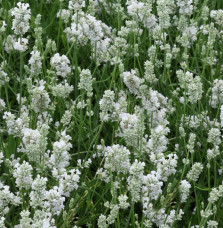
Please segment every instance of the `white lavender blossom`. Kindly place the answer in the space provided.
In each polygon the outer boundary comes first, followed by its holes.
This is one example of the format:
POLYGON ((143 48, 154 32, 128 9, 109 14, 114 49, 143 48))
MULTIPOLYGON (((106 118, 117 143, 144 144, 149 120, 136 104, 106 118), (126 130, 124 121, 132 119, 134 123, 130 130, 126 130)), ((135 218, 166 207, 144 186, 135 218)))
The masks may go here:
POLYGON ((186 201, 188 197, 190 192, 191 184, 186 180, 182 180, 180 183, 179 189, 180 193, 181 202, 183 203, 186 202, 186 201))
POLYGON ((154 66, 152 62, 148 60, 144 63, 145 72, 144 75, 145 80, 152 84, 156 84, 158 82, 158 78, 157 80, 155 73, 154 75, 154 66))
POLYGON ((41 157, 42 153, 40 146, 40 141, 41 135, 39 131, 37 130, 33 130, 28 128, 24 128, 22 131, 23 135, 21 147, 22 148, 18 151, 26 153, 29 159, 29 161, 33 161, 40 162, 41 157))
POLYGON ((159 173, 155 172, 156 171, 151 171, 151 173, 146 176, 143 177, 143 184, 142 193, 146 196, 150 198, 151 200, 154 199, 158 199, 159 195, 162 194, 162 190, 161 187, 163 186, 163 182, 161 181, 159 173))
POLYGON ((60 177, 59 182, 59 186, 60 190, 64 196, 69 197, 71 192, 74 190, 77 190, 78 186, 78 183, 80 179, 80 173, 78 169, 73 169, 69 171, 69 173, 64 172, 60 177))
POLYGON ((61 18, 66 24, 68 23, 70 19, 71 13, 70 11, 65 9, 63 9, 59 10, 59 12, 57 13, 57 17, 61 18))
POLYGON ((210 13, 210 17, 214 19, 216 23, 217 24, 221 26, 223 21, 223 10, 221 9, 217 10, 212 10, 210 13))
POLYGON ((6 107, 6 104, 4 100, 2 99, 0 99, 0 112, 4 111, 6 107))
POLYGON ((31 191, 29 197, 30 195, 30 204, 33 208, 42 207, 45 198, 46 192, 46 188, 47 178, 40 177, 40 175, 38 175, 34 180, 31 187, 31 191))
POLYGON ((49 208, 50 208, 51 211, 53 215, 59 215, 64 208, 64 205, 65 197, 62 196, 59 192, 59 191, 58 187, 54 186, 54 188, 47 191, 45 195, 46 201, 44 203, 44 207, 49 208))
POLYGON ((58 97, 60 97, 66 99, 74 89, 73 85, 69 85, 67 81, 65 79, 64 82, 58 84, 50 87, 52 91, 53 96, 58 97))
POLYGON ((23 135, 22 132, 22 131, 24 128, 29 126, 29 118, 27 113, 23 113, 23 115, 19 118, 16 119, 16 116, 10 112, 4 112, 3 119, 5 119, 7 127, 8 134, 17 137, 17 136, 20 137, 23 135))
POLYGON ((140 200, 140 196, 143 180, 143 175, 145 163, 144 162, 140 162, 137 160, 135 160, 133 164, 130 167, 129 172, 130 174, 127 180, 128 184, 128 188, 131 194, 131 201, 133 202, 137 202, 140 200))
POLYGON ((30 189, 33 181, 32 177, 32 173, 33 169, 31 165, 27 162, 23 161, 23 163, 21 164, 17 163, 14 170, 13 175, 15 179, 15 182, 17 186, 20 190, 23 189, 30 189))
POLYGON ((187 174, 187 178, 189 181, 193 181, 196 182, 198 180, 199 176, 203 170, 203 165, 201 163, 197 162, 195 163, 194 163, 191 169, 187 174))
POLYGON ((162 158, 158 160, 157 165, 157 172, 159 173, 160 177, 160 179, 166 182, 168 179, 168 177, 176 173, 177 164, 178 156, 176 154, 172 154, 172 153, 167 155, 167 158, 162 157, 162 158))
POLYGON ((120 121, 119 130, 117 134, 119 137, 123 137, 124 138, 127 145, 130 146, 134 146, 137 148, 141 134, 140 127, 141 127, 139 122, 141 121, 137 115, 133 114, 132 115, 128 113, 122 113, 119 115, 120 121))
POLYGON ((49 159, 49 164, 47 164, 51 167, 58 168, 58 169, 65 168, 69 165, 70 156, 69 151, 72 147, 72 145, 69 141, 71 140, 71 138, 68 134, 67 136, 65 131, 64 130, 61 134, 61 136, 60 140, 53 143, 53 150, 51 155, 49 159))
POLYGON ((14 29, 15 34, 19 35, 23 35, 27 32, 30 27, 29 25, 29 21, 31 17, 31 10, 29 9, 29 5, 28 3, 24 3, 18 2, 16 7, 12 9, 11 15, 14 16, 12 27, 13 31, 14 29))
POLYGON ((163 157, 163 153, 167 150, 168 138, 166 137, 169 132, 170 131, 168 127, 165 127, 161 125, 160 125, 153 129, 151 130, 151 134, 150 138, 144 147, 145 151, 149 154, 151 161, 156 162, 156 164, 158 160, 163 157))
POLYGON ((119 212, 119 206, 118 205, 114 205, 110 212, 110 213, 107 218, 107 223, 110 225, 114 223, 116 219, 119 212))
POLYGON ((219 105, 223 104, 223 80, 217 79, 215 79, 213 83, 212 92, 212 96, 210 98, 210 102, 209 100, 210 105, 214 108, 217 108, 218 105, 221 104, 219 105))
POLYGON ((4 61, 2 65, 0 68, 0 86, 2 86, 6 83, 9 82, 9 78, 7 73, 5 72, 3 68, 4 64, 4 61))
POLYGON ((2 228, 6 228, 5 223, 5 219, 2 215, 0 218, 0 227, 2 228))
POLYGON ((28 48, 28 39, 24 38, 18 38, 18 40, 16 40, 13 44, 13 48, 18 51, 21 52, 25 52, 28 48))
POLYGON ((94 44, 101 41, 103 39, 111 36, 111 28, 101 21, 96 19, 95 17, 89 14, 86 14, 82 11, 78 12, 76 12, 72 17, 72 21, 71 26, 66 28, 65 31, 66 34, 69 42, 73 42, 77 41, 78 44, 86 44, 89 39, 93 44, 94 44))
POLYGON ((131 72, 123 72, 121 76, 123 79, 123 81, 128 88, 130 92, 131 93, 137 96, 140 96, 139 87, 144 83, 144 79, 139 78, 136 70, 131 70, 131 72))
POLYGON ((100 113, 100 117, 101 121, 105 122, 113 119, 114 117, 114 111, 115 113, 114 106, 114 101, 115 95, 114 91, 109 90, 105 90, 107 91, 104 91, 104 94, 102 98, 99 102, 101 112, 100 113))
POLYGON ((126 195, 125 195, 121 195, 118 197, 119 203, 119 204, 120 209, 126 209, 131 205, 127 202, 128 198, 126 195))
POLYGON ((220 145, 221 141, 221 133, 219 129, 217 128, 211 128, 211 129, 208 133, 208 137, 207 142, 211 143, 215 146, 216 146, 220 145))
POLYGON ((45 89, 45 86, 46 82, 42 80, 40 81, 39 82, 39 86, 33 86, 31 90, 30 91, 32 99, 31 107, 36 113, 40 113, 44 111, 48 108, 50 102, 50 98, 48 93, 45 89))
POLYGON ((42 59, 40 55, 40 52, 37 50, 33 50, 31 53, 31 58, 29 59, 30 71, 32 76, 37 76, 41 73, 42 67, 42 61, 41 61, 42 59))
POLYGON ((101 214, 98 219, 98 223, 97 224, 99 228, 104 228, 108 227, 107 220, 106 216, 101 214))
POLYGON ((20 204, 20 197, 17 196, 13 194, 10 190, 9 186, 5 185, 1 182, 0 183, 0 202, 1 200, 0 209, 0 216, 6 215, 9 211, 10 207, 10 205, 15 205, 15 206, 20 204))
POLYGON ((66 55, 59 56, 61 55, 58 53, 56 53, 51 59, 50 61, 52 68, 56 70, 56 73, 57 75, 62 77, 65 78, 69 75, 71 71, 70 62, 66 55))
MULTIPOLYGON (((185 74, 182 70, 179 70, 175 73, 177 73, 177 75, 179 82, 181 88, 184 89, 184 94, 188 97, 188 101, 192 103, 192 104, 195 103, 202 98, 202 92, 203 94, 201 79, 198 75, 194 78, 193 79, 193 74, 187 71, 185 74)), ((185 99, 184 97, 181 99, 185 99)))
POLYGON ((89 69, 85 69, 80 72, 80 82, 78 84, 78 89, 83 90, 85 90, 87 94, 88 97, 92 97, 93 95, 93 91, 92 93, 93 89, 92 84, 94 80, 92 77, 91 73, 89 69))
POLYGON ((219 146, 215 146, 214 148, 210 149, 207 150, 207 158, 209 162, 210 160, 216 158, 219 154, 220 156, 220 153, 219 146))
POLYGON ((111 146, 107 146, 104 151, 105 161, 104 167, 107 169, 113 171, 111 172, 126 173, 129 171, 130 165, 130 160, 129 155, 130 157, 130 151, 125 147, 118 144, 115 144, 111 146))
POLYGON ((192 154, 194 153, 194 148, 195 144, 196 136, 194 133, 190 133, 189 138, 189 140, 187 146, 188 151, 192 154))

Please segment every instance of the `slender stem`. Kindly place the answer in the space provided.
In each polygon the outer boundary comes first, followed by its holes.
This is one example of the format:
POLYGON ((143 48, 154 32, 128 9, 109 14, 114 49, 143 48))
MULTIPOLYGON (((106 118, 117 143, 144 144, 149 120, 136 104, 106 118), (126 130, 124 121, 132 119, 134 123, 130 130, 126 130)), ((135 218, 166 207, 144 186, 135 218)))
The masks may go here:
POLYGON ((20 52, 20 90, 19 105, 19 117, 21 113, 22 101, 22 90, 23 76, 23 54, 24 53, 20 52))

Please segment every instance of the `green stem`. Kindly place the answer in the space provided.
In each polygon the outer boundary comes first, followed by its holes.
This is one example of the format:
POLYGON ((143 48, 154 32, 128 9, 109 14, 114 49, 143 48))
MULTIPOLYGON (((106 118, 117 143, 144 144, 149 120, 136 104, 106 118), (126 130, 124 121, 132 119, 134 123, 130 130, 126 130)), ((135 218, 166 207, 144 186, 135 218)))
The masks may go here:
POLYGON ((19 117, 21 113, 22 101, 22 90, 23 76, 23 55, 21 51, 20 54, 20 91, 19 106, 19 117))

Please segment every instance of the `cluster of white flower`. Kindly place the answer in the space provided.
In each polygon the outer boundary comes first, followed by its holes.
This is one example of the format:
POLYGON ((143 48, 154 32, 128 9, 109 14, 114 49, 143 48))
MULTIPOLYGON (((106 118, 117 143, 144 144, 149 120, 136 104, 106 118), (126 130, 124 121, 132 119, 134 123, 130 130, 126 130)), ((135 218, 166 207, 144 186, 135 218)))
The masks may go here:
MULTIPOLYGON (((182 35, 177 37, 177 42, 179 42, 185 49, 190 48, 193 43, 193 42, 197 40, 198 30, 199 30, 196 24, 183 25, 185 24, 183 22, 182 26, 181 31, 182 29, 182 35)), ((185 56, 185 59, 187 59, 187 56, 185 56)))
POLYGON ((30 189, 33 181, 32 174, 33 169, 31 165, 29 163, 24 161, 22 164, 17 163, 14 170, 13 175, 16 180, 15 181, 16 184, 19 189, 30 189))
POLYGON ((41 135, 39 131, 37 130, 38 129, 34 130, 28 128, 24 128, 22 131, 23 134, 22 143, 25 146, 19 151, 26 153, 28 156, 30 161, 40 161, 41 153, 41 151, 39 147, 40 139, 41 135))
POLYGON ((177 5, 180 9, 179 10, 180 14, 182 14, 184 16, 190 16, 193 12, 193 3, 192 5, 193 1, 192 0, 186 1, 188 0, 177 0, 177 5))
POLYGON ((111 37, 111 28, 101 21, 96 19, 95 17, 89 14, 87 14, 82 11, 78 12, 76 12, 72 17, 72 21, 71 26, 66 28, 65 32, 67 35, 68 41, 73 42, 77 42, 82 45, 85 45, 89 40, 91 41, 93 45, 99 41, 103 40, 103 39, 111 37))
POLYGON ((144 79, 139 78, 138 76, 138 72, 135 70, 131 70, 131 72, 123 72, 121 76, 123 79, 123 81, 128 88, 130 92, 131 93, 136 96, 141 96, 139 89, 142 84, 144 83, 144 79))
POLYGON ((118 144, 113 144, 115 145, 105 147, 104 151, 105 161, 104 168, 112 171, 113 172, 122 173, 126 173, 129 171, 130 163, 130 151, 125 147, 118 144))
POLYGON ((13 43, 13 45, 14 49, 21 52, 25 52, 28 48, 28 42, 29 44, 28 39, 24 38, 18 38, 18 40, 13 43))
POLYGON ((27 43, 28 45, 28 39, 26 38, 22 38, 22 37, 29 29, 30 28, 29 21, 31 17, 31 10, 29 9, 29 5, 28 3, 24 3, 18 2, 16 7, 12 9, 11 14, 14 18, 12 24, 12 29, 13 29, 15 34, 19 36, 20 36, 17 40, 13 38, 12 40, 11 38, 11 47, 12 45, 14 49, 19 51, 22 52, 26 51, 28 48, 27 43))
POLYGON ((213 83, 212 91, 212 95, 211 95, 209 103, 210 103, 210 104, 213 108, 217 108, 217 106, 223 104, 223 80, 215 79, 213 83))
POLYGON ((210 191, 208 201, 212 203, 215 203, 219 198, 223 196, 223 182, 222 184, 217 187, 219 188, 212 188, 211 193, 210 191))
POLYGON ((44 203, 44 207, 50 208, 51 211, 53 215, 59 215, 62 210, 64 209, 64 205, 65 197, 64 197, 60 194, 59 189, 58 187, 54 186, 54 188, 47 191, 45 197, 46 197, 46 201, 44 203))
POLYGON ((148 154, 150 156, 150 160, 153 162, 157 163, 159 160, 159 159, 163 158, 163 153, 167 150, 168 140, 167 135, 169 132, 170 131, 168 127, 165 127, 161 125, 160 125, 153 129, 151 129, 151 133, 150 138, 149 140, 144 142, 144 149, 148 154))
POLYGON ((219 146, 216 146, 212 149, 208 149, 207 152, 207 158, 209 162, 210 160, 216 158, 219 154, 220 156, 220 153, 219 146))
POLYGON ((221 108, 220 112, 221 110, 220 114, 221 128, 223 128, 223 106, 222 104, 221 108))
POLYGON ((24 128, 22 131, 23 136, 22 139, 22 144, 21 142, 20 147, 18 150, 18 152, 22 152, 27 154, 29 161, 36 162, 40 165, 43 162, 44 158, 44 154, 46 150, 47 145, 48 125, 44 124, 40 126, 37 127, 39 128, 35 130, 28 128, 24 128))
POLYGON ((71 15, 70 11, 65 9, 63 9, 59 10, 59 12, 57 13, 57 17, 61 18, 66 24, 68 23, 71 16, 71 15))
POLYGON ((34 208, 42 207, 43 205, 43 200, 45 199, 46 189, 47 178, 40 177, 40 175, 38 175, 34 180, 31 186, 31 191, 29 197, 30 195, 30 205, 34 208))
POLYGON ((30 71, 32 76, 37 76, 41 73, 42 67, 42 61, 41 61, 42 59, 40 55, 40 52, 37 50, 33 50, 31 53, 31 58, 29 59, 30 71))
POLYGON ((167 181, 169 176, 174 175, 176 172, 178 156, 175 154, 172 153, 167 155, 167 158, 162 157, 162 158, 158 160, 157 167, 157 173, 159 173, 160 177, 161 180, 166 182, 167 181))
POLYGON ((64 125, 62 126, 66 126, 69 125, 70 122, 72 118, 72 112, 70 110, 66 110, 62 117, 60 122, 62 122, 60 123, 64 125))
POLYGON ((194 149, 195 144, 196 136, 194 133, 190 133, 188 142, 187 147, 188 151, 192 154, 195 152, 194 149))
POLYGON ((174 222, 175 222, 182 219, 182 216, 184 213, 181 208, 179 211, 177 215, 176 210, 171 210, 168 215, 165 212, 165 208, 155 209, 150 201, 148 197, 144 197, 146 198, 143 198, 143 212, 146 217, 151 221, 157 225, 158 227, 169 227, 173 226, 174 222), (166 226, 165 225, 166 223, 166 226))
POLYGON ((1 64, 0 71, 0 86, 2 86, 6 83, 9 82, 9 78, 7 73, 4 71, 4 67, 5 63, 4 62, 1 64))
POLYGON ((4 112, 3 119, 5 119, 7 127, 8 134, 17 137, 21 137, 23 135, 22 132, 23 129, 29 126, 29 117, 27 113, 23 113, 23 115, 19 118, 16 119, 16 116, 10 112, 4 112))
POLYGON ((0 111, 1 113, 4 109, 5 111, 6 106, 5 101, 2 99, 0 99, 0 111))
POLYGON ((146 81, 152 84, 156 84, 158 80, 156 77, 156 75, 154 73, 154 66, 152 62, 148 60, 144 63, 145 70, 144 77, 146 81))
POLYGON ((75 189, 79 188, 78 187, 78 183, 80 179, 80 171, 77 169, 76 169, 69 170, 69 173, 64 172, 61 176, 60 174, 59 185, 59 190, 67 197, 69 197, 71 192, 75 189))
POLYGON ((162 195, 162 191, 161 187, 163 186, 163 182, 161 181, 160 176, 158 172, 152 171, 151 173, 146 176, 143 177, 143 183, 142 192, 145 197, 149 197, 150 200, 157 200, 160 195, 161 193, 162 195))
POLYGON ((117 136, 122 137, 126 140, 125 141, 128 146, 135 146, 137 149, 137 145, 138 146, 141 134, 141 125, 139 124, 140 120, 137 116, 136 114, 132 114, 132 115, 128 113, 121 113, 119 116, 120 119, 119 130, 117 134, 117 136))
POLYGON ((0 183, 0 198, 1 202, 0 207, 0 216, 5 215, 9 212, 9 204, 17 206, 18 205, 21 203, 21 198, 15 195, 9 190, 9 186, 5 185, 1 182, 0 183))
POLYGON ((111 210, 110 213, 106 219, 106 216, 102 215, 101 214, 98 220, 98 227, 100 228, 107 227, 115 222, 116 219, 118 215, 119 211, 119 206, 117 205, 108 205, 111 210))
POLYGON ((52 153, 49 159, 49 163, 48 165, 52 168, 62 169, 67 167, 69 164, 70 156, 69 151, 72 147, 72 145, 69 141, 71 140, 71 138, 68 134, 67 136, 65 131, 64 130, 61 134, 61 136, 60 140, 53 143, 53 148, 52 153))
POLYGON ((210 13, 210 17, 214 19, 217 24, 221 26, 223 21, 223 10, 221 9, 217 10, 212 10, 210 13))
POLYGON ((64 82, 60 83, 56 85, 54 85, 50 87, 52 91, 53 96, 58 97, 67 98, 74 89, 73 85, 69 85, 67 81, 65 79, 64 82))
POLYGON ((127 35, 133 34, 139 37, 140 37, 141 33, 142 35, 143 30, 140 28, 138 23, 136 22, 138 21, 128 20, 124 23, 126 23, 126 25, 121 27, 119 31, 118 30, 118 35, 124 38, 129 36, 127 35))
POLYGON ((129 172, 130 174, 127 181, 128 183, 128 188, 131 194, 131 201, 133 202, 137 202, 140 200, 141 190, 143 182, 143 177, 145 163, 144 162, 140 162, 137 160, 135 160, 133 164, 130 167, 129 172))
POLYGON ((202 97, 203 90, 202 87, 201 79, 198 75, 194 78, 193 79, 193 74, 187 71, 188 72, 182 72, 184 71, 180 70, 176 72, 179 82, 180 87, 184 90, 183 95, 184 93, 184 97, 181 97, 180 100, 182 103, 186 102, 190 102, 193 104, 198 102, 202 97))
POLYGON ((171 26, 170 15, 176 13, 174 12, 175 6, 174 0, 167 0, 169 1, 162 0, 158 0, 157 3, 157 13, 159 18, 159 24, 162 28, 167 29, 171 26))
POLYGON ((105 122, 110 120, 114 120, 116 115, 114 107, 115 101, 114 103, 115 95, 114 91, 109 90, 105 90, 102 98, 99 102, 101 112, 100 113, 100 119, 105 122))
POLYGON ((69 3, 68 9, 69 8, 71 10, 78 11, 82 9, 84 6, 85 8, 85 0, 70 0, 69 3))
POLYGON ((181 201, 182 203, 186 202, 186 201, 188 197, 190 192, 191 184, 186 180, 182 180, 180 183, 179 189, 180 193, 181 201))
POLYGON ((43 210, 35 210, 35 212, 32 220, 30 217, 31 213, 28 211, 23 210, 21 213, 21 215, 20 224, 15 226, 15 228, 21 228, 25 227, 29 228, 34 227, 41 227, 52 228, 56 228, 56 226, 54 226, 55 221, 52 217, 52 215, 50 212, 43 210))
POLYGON ((81 90, 85 90, 87 94, 88 97, 92 97, 93 95, 93 91, 92 93, 93 89, 92 84, 94 80, 92 77, 91 73, 89 69, 85 69, 80 72, 80 82, 78 84, 78 88, 81 90))
POLYGON ((28 3, 24 3, 18 2, 17 5, 17 7, 13 8, 11 12, 11 15, 15 17, 13 20, 12 29, 14 30, 15 34, 19 35, 23 35, 27 32, 30 27, 29 25, 29 21, 31 17, 31 10, 29 9, 29 5, 28 3))
POLYGON ((49 107, 50 99, 48 92, 45 90, 45 86, 46 82, 42 80, 38 82, 39 86, 33 86, 30 90, 31 98, 32 100, 31 107, 36 113, 40 113, 44 111, 49 107))
POLYGON ((159 125, 166 125, 169 123, 167 119, 169 113, 170 115, 174 110, 169 100, 161 94, 155 90, 149 89, 146 87, 144 88, 142 100, 143 107, 147 112, 148 116, 149 114, 149 119, 151 126, 155 127, 159 125))
POLYGON ((50 63, 52 67, 52 68, 56 70, 56 73, 57 75, 62 77, 65 78, 69 75, 71 71, 70 62, 66 55, 59 56, 61 55, 58 53, 57 53, 51 58, 50 63))
POLYGON ((152 14, 152 3, 151 1, 143 2, 139 2, 136 0, 128 0, 127 3, 127 8, 128 14, 134 18, 136 20, 143 23, 144 26, 149 29, 154 28, 157 23, 157 20, 154 14, 152 14))
POLYGON ((130 204, 127 202, 128 198, 126 195, 121 195, 118 197, 119 203, 119 207, 122 209, 127 209, 128 208, 130 204))
POLYGON ((217 128, 211 128, 209 132, 208 133, 208 137, 207 142, 211 143, 215 146, 218 146, 221 142, 221 138, 222 138, 220 130, 217 128))
POLYGON ((3 163, 3 160, 2 160, 4 156, 2 152, 0 152, 0 168, 1 166, 2 161, 3 163))
POLYGON ((196 162, 196 164, 195 162, 191 168, 191 170, 187 173, 187 177, 189 181, 197 182, 196 181, 198 180, 199 176, 203 170, 203 168, 204 168, 202 164, 198 162, 196 162))

